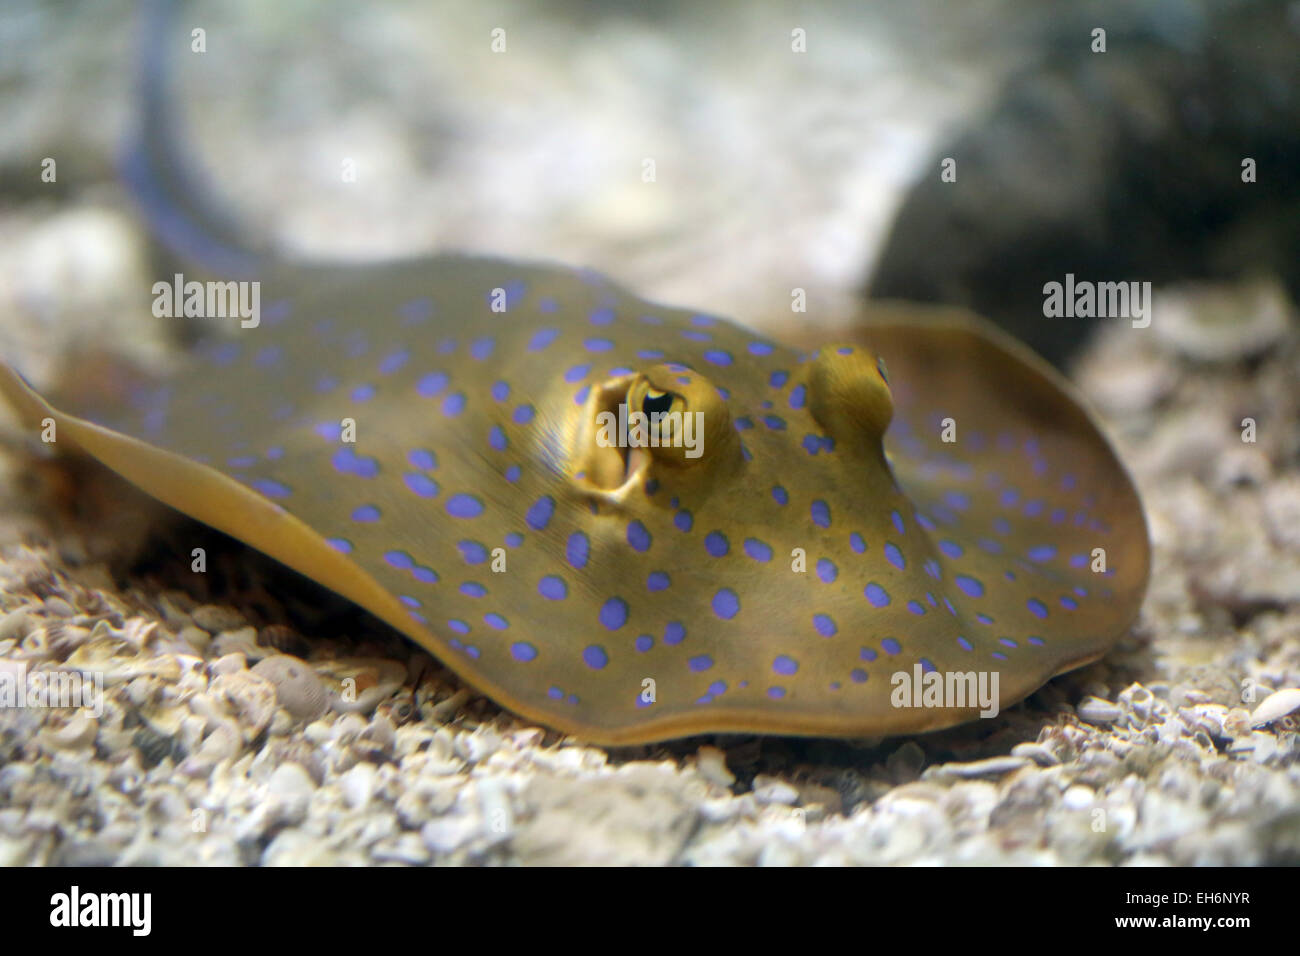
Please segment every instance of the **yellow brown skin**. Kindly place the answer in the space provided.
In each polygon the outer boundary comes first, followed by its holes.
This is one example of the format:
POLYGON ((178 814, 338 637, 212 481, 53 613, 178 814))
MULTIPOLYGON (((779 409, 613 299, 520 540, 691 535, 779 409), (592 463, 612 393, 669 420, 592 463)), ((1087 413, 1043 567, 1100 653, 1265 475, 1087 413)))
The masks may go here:
POLYGON ((859 736, 932 730, 974 718, 980 707, 894 707, 891 678, 920 664, 944 671, 998 671, 1001 708, 1016 702, 1055 674, 1099 657, 1134 620, 1150 566, 1145 523, 1131 480, 1071 389, 1032 355, 968 323, 883 325, 808 356, 720 319, 650 305, 587 273, 452 256, 365 269, 267 269, 261 295, 281 316, 209 349, 121 408, 55 409, 4 368, 0 388, 31 428, 54 418, 61 447, 79 447, 162 501, 250 544, 360 604, 428 649, 475 687, 521 715, 600 744, 629 744, 708 732, 859 736), (702 413, 702 455, 691 459, 679 448, 602 448, 595 417, 622 404, 659 409, 702 413), (347 419, 355 423, 355 444, 330 431, 347 419), (1092 571, 1093 549, 1105 548, 1108 574, 1092 571), (978 597, 957 586, 958 574, 981 583, 978 597), (505 312, 490 308, 495 290, 507 290, 505 312), (955 442, 941 440, 945 418, 956 424, 955 442))

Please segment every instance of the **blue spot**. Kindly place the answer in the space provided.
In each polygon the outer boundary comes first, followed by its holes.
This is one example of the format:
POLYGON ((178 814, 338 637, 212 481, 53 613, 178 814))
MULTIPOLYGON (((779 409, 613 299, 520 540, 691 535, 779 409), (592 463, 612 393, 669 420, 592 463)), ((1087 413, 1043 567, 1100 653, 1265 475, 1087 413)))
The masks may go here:
POLYGON ((767 695, 773 699, 783 699, 786 695, 786 688, 779 686, 772 686, 767 689, 767 695))
POLYGON ((449 498, 446 505, 447 512, 454 517, 461 518, 473 518, 481 515, 484 510, 484 506, 481 500, 475 496, 467 494, 457 494, 449 498))
POLYGON ((813 616, 814 627, 819 634, 824 637, 833 637, 837 632, 837 627, 833 619, 828 615, 819 613, 813 616))
POLYGON ((795 674, 798 670, 798 663, 792 658, 786 655, 779 655, 773 660, 772 668, 775 673, 785 676, 789 676, 795 674))
POLYGON ((488 549, 482 543, 471 540, 462 540, 456 544, 464 560, 470 564, 480 564, 486 562, 488 558, 488 549))
POLYGON ((469 350, 472 358, 479 361, 486 360, 492 353, 495 346, 495 339, 491 337, 483 337, 472 342, 469 350))
POLYGON ((788 381, 789 373, 785 371, 775 371, 770 374, 769 381, 770 387, 780 389, 788 381))
POLYGON ((509 624, 508 620, 499 614, 492 612, 484 615, 484 620, 488 625, 497 630, 505 630, 509 628, 509 624))
POLYGON ((772 547, 763 542, 754 538, 747 538, 744 542, 743 547, 745 552, 751 559, 762 562, 767 562, 771 560, 773 555, 772 547))
POLYGON ((433 397, 439 394, 445 388, 449 381, 448 375, 439 371, 427 374, 417 381, 416 390, 421 397, 433 397))
POLYGON ((954 580, 956 584, 963 592, 972 597, 982 597, 984 593, 984 586, 978 579, 965 575, 955 575, 954 580))
POLYGON ((473 598, 480 598, 486 596, 488 590, 483 586, 476 582, 464 582, 459 586, 459 591, 466 596, 473 598))
POLYGON ((674 516, 674 524, 681 532, 688 532, 692 530, 693 524, 693 518, 692 513, 688 510, 678 510, 674 516))
POLYGON ((891 519, 897 532, 901 535, 905 533, 902 515, 897 510, 893 510, 891 513, 891 519))
POLYGON ((824 528, 828 528, 831 524, 831 514, 829 506, 825 501, 819 499, 812 502, 811 507, 811 517, 814 524, 819 527, 824 528))
POLYGON ((513 414, 513 421, 518 424, 527 424, 531 422, 535 415, 535 408, 530 404, 521 404, 514 409, 513 414))
POLYGON ((835 564, 829 559, 822 558, 817 561, 817 571, 818 575, 823 582, 828 583, 835 581, 838 575, 838 570, 835 564))
POLYGON ((781 431, 786 429, 786 423, 784 419, 775 415, 770 414, 763 417, 763 422, 770 430, 781 431))
POLYGON ((644 360, 659 360, 663 359, 665 354, 662 350, 656 349, 642 349, 637 352, 637 357, 644 360))
POLYGON ((912 613, 919 616, 926 613, 925 607, 915 600, 910 600, 907 605, 907 609, 912 613))
POLYGON ((470 629, 470 625, 464 621, 459 619, 450 619, 447 623, 450 628, 454 631, 461 634, 469 633, 470 629))
POLYGON ((510 392, 510 385, 504 381, 497 381, 491 386, 490 393, 494 400, 498 402, 503 402, 508 399, 510 392))
POLYGON ((403 551, 398 551, 394 550, 385 553, 384 557, 387 563, 396 568, 403 570, 409 570, 413 565, 413 560, 410 555, 403 551))
POLYGON ((734 422, 734 428, 738 431, 748 430, 753 428, 753 423, 749 418, 743 416, 735 418, 734 422))
POLYGON ((901 552, 897 546, 892 543, 887 542, 884 546, 884 553, 888 561, 893 565, 900 570, 905 569, 905 560, 901 552))
POLYGON ((649 550, 652 540, 651 534, 640 520, 634 520, 627 526, 626 537, 629 544, 635 551, 642 552, 649 550))
POLYGON ((568 592, 567 585, 563 579, 554 575, 548 575, 539 580, 538 589, 540 594, 550 600, 562 600, 567 598, 568 592))
POLYGON ((374 457, 358 456, 351 445, 344 445, 336 451, 331 460, 332 466, 342 474, 351 474, 367 479, 376 477, 379 472, 378 462, 374 457))
POLYGON ((803 384, 799 384, 792 389, 788 397, 788 405, 793 409, 800 409, 804 407, 806 403, 806 386, 803 384))
POLYGON ((510 465, 504 473, 504 476, 507 481, 513 483, 517 481, 521 474, 521 469, 519 465, 510 465))
POLYGON ((747 350, 752 354, 758 356, 764 356, 772 354, 774 347, 773 345, 765 342, 751 342, 747 344, 747 350))
POLYGON ((466 405, 466 396, 461 392, 457 392, 449 395, 444 399, 442 407, 442 415, 449 417, 456 417, 463 411, 466 405))
POLYGON ((288 497, 292 494, 292 490, 286 485, 272 479, 262 478, 250 482, 250 486, 264 495, 271 498, 283 498, 288 497))
POLYGON ((672 645, 680 644, 684 639, 686 635, 685 627, 680 622, 674 621, 668 623, 665 627, 664 635, 663 639, 665 644, 672 645))
POLYGON ((526 642, 516 642, 510 646, 513 658, 521 662, 529 662, 537 658, 538 652, 535 646, 526 642))
POLYGON ((1048 610, 1045 604, 1034 597, 1027 602, 1027 607, 1030 612, 1040 619, 1048 617, 1048 610))
POLYGON ((256 366, 263 368, 269 368, 275 366, 282 360, 284 351, 282 347, 278 346, 266 346, 260 350, 254 357, 253 361, 256 366))
POLYGON ((960 545, 950 540, 945 539, 938 542, 938 547, 942 553, 951 558, 960 558, 964 552, 960 545))
POLYGON ((409 489, 422 497, 433 497, 438 495, 440 489, 438 483, 421 473, 413 472, 404 474, 404 480, 409 489))
POLYGON ((614 348, 614 342, 605 338, 589 338, 584 341, 584 346, 587 351, 599 353, 609 351, 614 348))
POLYGON ((346 539, 338 538, 327 539, 327 544, 343 554, 350 554, 353 550, 353 546, 351 542, 346 539))
POLYGON ((710 532, 705 539, 705 543, 706 551, 713 557, 717 558, 725 556, 729 553, 729 543, 727 537, 721 532, 716 530, 710 532))
POLYGON ((589 322, 593 325, 600 327, 606 326, 612 323, 615 319, 615 311, 611 308, 604 307, 593 310, 589 315, 589 322))
POLYGON ((646 653, 653 647, 654 639, 651 635, 642 634, 635 639, 634 648, 640 653, 646 653))
POLYGON ((579 531, 571 534, 567 542, 566 551, 566 557, 572 567, 580 570, 586 566, 589 554, 589 540, 586 534, 579 531))
POLYGON ((1041 545, 1031 549, 1026 553, 1030 560, 1037 562, 1046 562, 1055 557, 1057 550, 1054 545, 1041 545))
POLYGON ((735 592, 728 588, 722 588, 716 592, 712 600, 712 607, 715 614, 726 621, 734 618, 740 609, 739 599, 735 592))
POLYGON ((546 328, 537 331, 532 337, 527 347, 528 352, 535 352, 543 350, 553 343, 560 334, 559 328, 546 328))
POLYGON ((507 448, 508 442, 505 434, 500 426, 495 425, 490 429, 489 436, 489 444, 491 448, 497 451, 502 451, 507 448))
POLYGON ((880 607, 889 606, 891 599, 887 592, 877 582, 870 582, 864 590, 864 594, 872 605, 876 607, 880 607))
POLYGON ((433 452, 421 449, 412 450, 408 455, 408 462, 414 467, 428 470, 432 470, 438 467, 437 459, 433 452))
POLYGON ((409 351, 405 349, 401 349, 386 356, 380 363, 378 367, 379 374, 388 375, 395 373, 408 361, 410 355, 409 351))
POLYGON ((566 371, 564 378, 564 382, 572 384, 582 380, 589 372, 592 366, 588 363, 583 363, 573 367, 566 371))
POLYGON ((853 531, 850 535, 850 544, 853 551, 857 553, 864 553, 867 548, 866 543, 861 534, 853 531))
POLYGON ((549 524, 554 514, 556 505, 554 499, 550 496, 542 496, 530 506, 525 519, 528 526, 537 531, 544 530, 549 524))
POLYGON ((788 492, 781 485, 777 485, 772 488, 772 495, 774 499, 778 504, 783 506, 788 504, 789 499, 788 492))
POLYGON ((437 583, 439 579, 438 575, 432 569, 418 565, 412 570, 412 574, 415 579, 423 583, 437 583))
POLYGON ((952 491, 947 493, 944 498, 945 503, 950 507, 959 511, 964 511, 969 509, 970 505, 970 500, 969 495, 961 492, 952 491))
POLYGON ((612 597, 603 604, 599 612, 599 620, 607 629, 612 631, 620 629, 625 625, 628 615, 628 605, 622 598, 612 597))
POLYGON ((380 516, 380 510, 376 507, 372 505, 366 505, 356 508, 352 513, 350 518, 354 521, 368 523, 379 521, 380 516))
POLYGON ((607 666, 609 658, 605 649, 598 645, 588 645, 583 652, 583 659, 589 668, 598 670, 603 669, 607 666))
POLYGON ((898 641, 892 638, 886 638, 881 641, 881 647, 886 653, 892 656, 899 654, 901 651, 901 647, 898 641))
POLYGON ((661 571, 655 571, 650 573, 647 579, 647 589, 652 592, 662 591, 668 588, 671 582, 668 574, 661 571))
POLYGON ((699 655, 689 659, 688 664, 690 670, 697 673, 706 671, 710 669, 714 666, 714 660, 708 655, 699 655))

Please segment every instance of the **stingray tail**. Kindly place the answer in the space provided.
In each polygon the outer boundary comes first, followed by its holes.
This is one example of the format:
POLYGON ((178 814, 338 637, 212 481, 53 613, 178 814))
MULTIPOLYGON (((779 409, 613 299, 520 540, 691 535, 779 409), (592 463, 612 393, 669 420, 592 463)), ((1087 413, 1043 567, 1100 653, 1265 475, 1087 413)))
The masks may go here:
POLYGON ((191 46, 189 27, 177 13, 181 5, 177 0, 141 0, 138 13, 140 38, 136 77, 139 114, 134 133, 118 157, 119 174, 159 242, 174 259, 234 279, 256 276, 265 256, 224 210, 204 176, 188 162, 183 147, 186 141, 169 88, 169 65, 191 46))

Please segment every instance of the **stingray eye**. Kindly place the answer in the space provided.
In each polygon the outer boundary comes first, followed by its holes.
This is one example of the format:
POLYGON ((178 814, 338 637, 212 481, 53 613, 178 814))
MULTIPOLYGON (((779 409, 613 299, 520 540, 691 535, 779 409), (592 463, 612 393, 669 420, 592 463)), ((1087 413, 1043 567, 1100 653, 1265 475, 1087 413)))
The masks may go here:
POLYGON ((877 357, 877 371, 884 382, 887 386, 889 383, 887 367, 883 357, 877 357))
POLYGON ((628 389, 626 401, 629 411, 643 412, 648 454, 657 462, 676 467, 690 467, 708 459, 732 428, 729 413, 714 384, 698 372, 684 365, 667 363, 648 368, 633 380, 628 389))
POLYGON ((641 409, 646 415, 659 414, 668 414, 672 409, 675 397, 672 393, 656 391, 653 387, 647 387, 642 402, 641 409))

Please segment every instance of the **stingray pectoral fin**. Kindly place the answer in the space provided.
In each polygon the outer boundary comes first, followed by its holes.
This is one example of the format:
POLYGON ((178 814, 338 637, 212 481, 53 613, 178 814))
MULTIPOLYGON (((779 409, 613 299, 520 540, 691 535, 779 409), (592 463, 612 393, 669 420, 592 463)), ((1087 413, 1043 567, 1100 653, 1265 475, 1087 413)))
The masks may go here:
POLYGON ((56 440, 92 457, 151 496, 186 515, 238 539, 351 600, 431 650, 438 651, 441 643, 428 631, 412 621, 399 601, 353 561, 330 546, 324 538, 282 507, 207 466, 59 410, 48 403, 12 369, 0 363, 0 392, 28 426, 39 427, 48 419, 54 421, 56 440))
POLYGON ((25 423, 37 425, 49 418, 55 423, 56 443, 69 442, 161 502, 201 522, 233 536, 368 609, 403 632, 411 633, 412 626, 400 603, 353 562, 329 546, 323 537, 278 505, 209 467, 54 408, 9 367, 0 364, 0 392, 14 406, 25 423))

